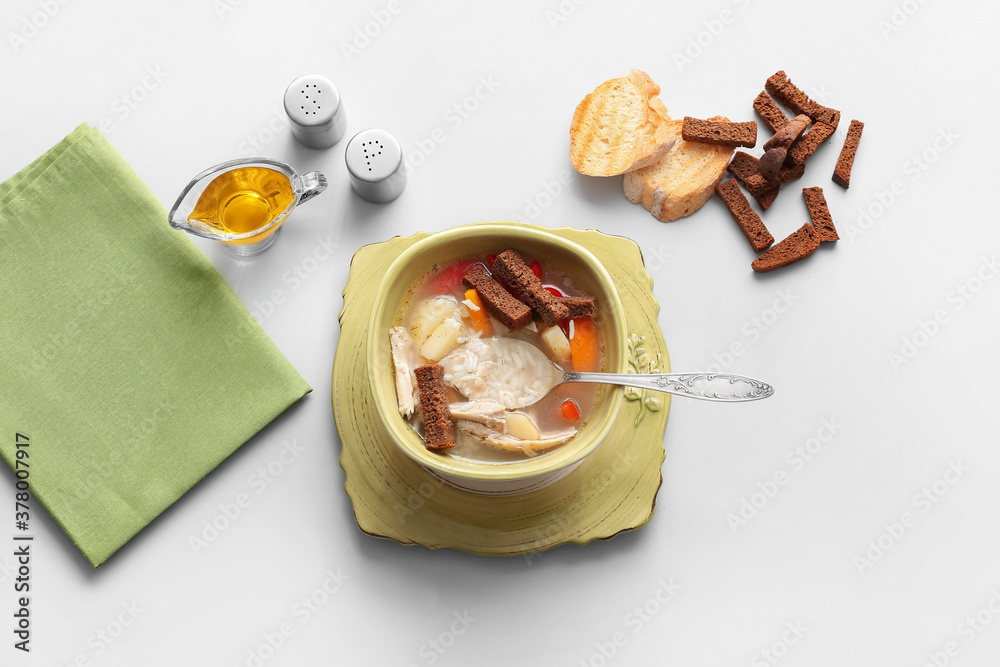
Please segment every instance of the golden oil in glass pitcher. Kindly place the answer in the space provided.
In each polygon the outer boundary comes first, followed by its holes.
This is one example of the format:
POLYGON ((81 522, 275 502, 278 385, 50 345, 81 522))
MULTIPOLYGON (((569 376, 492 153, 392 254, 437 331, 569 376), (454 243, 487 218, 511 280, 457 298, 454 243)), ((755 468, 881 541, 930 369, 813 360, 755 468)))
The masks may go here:
MULTIPOLYGON (((230 170, 218 176, 206 187, 189 217, 193 220, 201 221, 222 233, 231 234, 243 234, 265 227, 284 211, 294 199, 291 182, 285 174, 265 167, 252 166, 230 170)), ((241 243, 256 242, 279 228, 276 226, 265 234, 240 241, 229 241, 237 244, 241 243)))

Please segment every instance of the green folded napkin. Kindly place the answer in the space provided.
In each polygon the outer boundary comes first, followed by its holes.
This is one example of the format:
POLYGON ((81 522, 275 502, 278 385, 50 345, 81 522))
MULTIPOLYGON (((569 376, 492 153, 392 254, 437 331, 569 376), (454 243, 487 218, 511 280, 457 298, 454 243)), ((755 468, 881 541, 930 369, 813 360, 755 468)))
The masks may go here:
POLYGON ((0 420, 0 455, 15 470, 17 433, 28 438, 29 488, 94 566, 98 566, 242 444, 311 389, 247 312, 213 267, 184 234, 169 227, 163 205, 97 130, 83 124, 48 152, 0 186, 0 420))

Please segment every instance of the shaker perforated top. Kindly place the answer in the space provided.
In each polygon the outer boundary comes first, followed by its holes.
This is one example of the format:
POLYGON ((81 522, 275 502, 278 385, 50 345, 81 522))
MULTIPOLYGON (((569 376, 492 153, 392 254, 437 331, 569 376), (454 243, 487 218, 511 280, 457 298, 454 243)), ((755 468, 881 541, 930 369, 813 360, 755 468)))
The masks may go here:
POLYGON ((402 150, 397 140, 387 131, 380 129, 366 129, 355 135, 349 142, 345 152, 345 159, 352 185, 359 196, 374 203, 385 203, 398 197, 404 188, 406 179, 405 166, 402 156, 402 150))
POLYGON ((323 148, 331 146, 342 138, 346 129, 346 120, 341 97, 339 91, 330 79, 318 74, 307 74, 296 79, 286 89, 284 97, 284 107, 289 119, 292 132, 301 143, 312 148, 323 148))

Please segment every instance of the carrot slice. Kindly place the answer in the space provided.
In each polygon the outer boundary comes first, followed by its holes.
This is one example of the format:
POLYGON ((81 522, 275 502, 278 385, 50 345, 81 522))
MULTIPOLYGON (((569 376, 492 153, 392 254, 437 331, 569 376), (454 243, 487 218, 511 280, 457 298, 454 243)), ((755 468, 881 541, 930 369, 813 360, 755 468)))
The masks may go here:
POLYGON ((492 336, 492 328, 487 313, 477 292, 475 289, 470 289, 465 292, 465 298, 473 304, 478 310, 469 307, 470 319, 475 330, 481 332, 483 336, 488 337, 492 336))
POLYGON ((599 365, 600 349, 597 328, 592 318, 577 318, 572 320, 570 343, 571 349, 571 357, 574 371, 599 371, 599 365))

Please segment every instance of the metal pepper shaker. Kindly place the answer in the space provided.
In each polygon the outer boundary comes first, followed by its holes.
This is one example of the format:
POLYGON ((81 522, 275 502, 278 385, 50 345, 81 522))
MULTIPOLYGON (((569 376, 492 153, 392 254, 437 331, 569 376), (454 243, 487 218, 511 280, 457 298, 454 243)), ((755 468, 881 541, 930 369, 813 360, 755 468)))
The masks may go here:
POLYGON ((380 129, 366 129, 355 135, 348 144, 345 153, 345 159, 352 186, 359 196, 368 201, 375 203, 386 203, 398 197, 405 187, 406 175, 401 146, 396 139, 387 131, 380 129))

